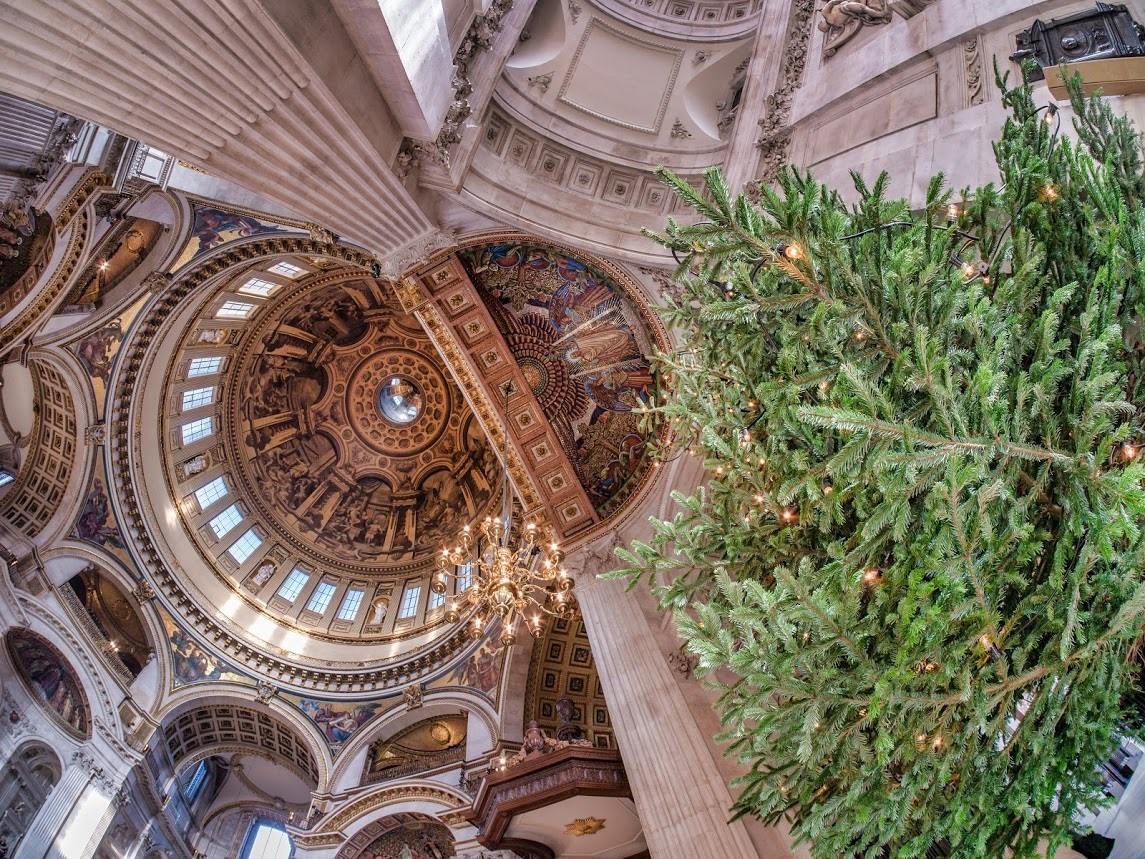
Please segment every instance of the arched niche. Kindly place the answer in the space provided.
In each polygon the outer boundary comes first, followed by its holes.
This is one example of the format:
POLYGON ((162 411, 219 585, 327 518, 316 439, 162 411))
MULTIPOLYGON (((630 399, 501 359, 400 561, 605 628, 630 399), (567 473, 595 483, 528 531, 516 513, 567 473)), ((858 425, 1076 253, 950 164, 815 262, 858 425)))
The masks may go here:
POLYGON ((346 843, 336 855, 336 859, 439 859, 456 856, 453 834, 446 826, 428 815, 415 812, 402 812, 383 817, 369 824, 346 843))
POLYGON ((428 717, 387 737, 371 744, 368 750, 361 780, 362 785, 379 783, 418 774, 463 762, 465 758, 465 746, 468 728, 468 716, 464 713, 428 717))
POLYGON ((599 748, 616 748, 616 740, 583 619, 554 618, 545 629, 543 636, 535 645, 530 663, 524 717, 526 724, 533 720, 553 738, 562 724, 557 702, 563 697, 571 701, 571 723, 583 731, 585 738, 599 748))
POLYGON ((0 214, 0 317, 4 316, 17 307, 34 289, 43 276, 56 248, 57 235, 52 217, 48 212, 35 210, 31 205, 24 209, 13 209, 0 214))
POLYGON ((455 690, 442 692, 427 692, 422 706, 413 709, 405 708, 392 710, 370 725, 368 730, 355 735, 338 757, 329 784, 330 793, 351 790, 359 785, 367 764, 370 750, 375 744, 398 734, 421 721, 444 718, 464 713, 467 719, 464 760, 471 761, 491 753, 498 739, 496 711, 482 697, 455 690))
POLYGON ((750 59, 750 43, 745 43, 706 67, 687 84, 684 93, 684 102, 689 117, 699 129, 712 138, 720 139, 726 137, 739 105, 746 81, 747 66, 750 59))
POLYGON ((559 54, 564 46, 566 25, 564 15, 563 4, 557 0, 539 0, 528 22, 522 32, 522 37, 527 31, 528 39, 522 39, 506 63, 507 68, 516 69, 534 68, 552 60, 559 54))
POLYGON ((152 654, 152 644, 134 598, 127 595, 113 580, 94 565, 87 565, 62 585, 61 594, 74 612, 83 612, 80 616, 81 623, 99 649, 124 667, 133 680, 139 676, 152 654))
POLYGON ((80 740, 90 738, 92 729, 91 710, 86 693, 77 673, 71 664, 53 644, 38 634, 22 628, 13 628, 5 635, 5 643, 10 661, 34 700, 61 727, 70 735, 80 740))
POLYGON ((269 753, 261 744, 256 749, 248 744, 234 743, 225 748, 219 743, 198 743, 195 748, 172 751, 166 739, 167 730, 187 714, 217 708, 237 708, 270 718, 284 732, 289 732, 299 748, 304 748, 313 764, 313 771, 304 756, 295 754, 293 763, 283 759, 282 763, 310 782, 317 775, 317 791, 322 792, 330 789, 332 764, 329 749, 312 723, 293 707, 273 698, 269 703, 255 702, 251 687, 231 683, 219 682, 207 687, 201 684, 182 686, 166 699, 163 705, 154 715, 160 725, 156 737, 151 743, 153 747, 161 747, 168 764, 175 773, 215 753, 259 751, 269 753))
POLYGON ((57 754, 43 742, 33 741, 19 746, 7 761, 0 775, 0 847, 6 847, 8 851, 2 855, 14 855, 22 837, 30 828, 38 812, 61 777, 63 766, 57 754))

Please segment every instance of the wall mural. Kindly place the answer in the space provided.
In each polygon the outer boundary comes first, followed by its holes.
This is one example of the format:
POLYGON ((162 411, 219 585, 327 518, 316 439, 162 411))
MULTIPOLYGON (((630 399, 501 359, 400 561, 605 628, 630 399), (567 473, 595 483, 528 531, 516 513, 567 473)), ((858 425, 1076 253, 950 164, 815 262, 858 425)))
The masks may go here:
POLYGON ((441 823, 425 820, 411 820, 385 832, 366 847, 357 855, 357 859, 446 859, 456 856, 453 837, 449 829, 441 823))
POLYGON ((106 487, 107 480, 102 458, 98 458, 91 483, 70 536, 87 541, 108 549, 121 558, 128 560, 124 541, 110 503, 106 487))
POLYGON ((472 281, 477 285, 509 347, 599 514, 604 516, 621 505, 650 464, 645 454, 648 434, 640 431, 637 409, 652 398, 654 383, 648 359, 652 345, 642 320, 617 283, 600 269, 548 248, 522 244, 503 244, 465 249, 457 254, 472 281))
POLYGON ((438 678, 426 684, 427 689, 451 686, 461 686, 480 693, 498 707, 501 679, 508 650, 499 642, 500 619, 496 617, 490 625, 486 635, 468 657, 438 678))
POLYGON ((15 628, 8 632, 5 641, 13 666, 33 694, 62 726, 77 737, 86 738, 91 735, 91 717, 86 695, 75 671, 57 648, 44 638, 25 629, 15 628))
POLYGON ((427 560, 465 522, 484 514, 492 502, 499 466, 494 452, 433 351, 433 346, 414 318, 403 313, 375 283, 357 279, 312 289, 265 320, 255 341, 239 362, 236 424, 240 433, 238 459, 253 493, 281 521, 283 537, 320 551, 324 557, 352 564, 391 565, 427 560))
POLYGON ((301 232, 300 228, 284 226, 271 220, 232 210, 228 210, 200 203, 192 203, 193 223, 190 238, 177 258, 167 270, 173 272, 210 250, 232 241, 273 233, 301 232))
POLYGON ((83 336, 68 347, 77 358, 87 374, 95 394, 97 414, 103 416, 108 390, 108 384, 114 366, 114 362, 126 333, 144 305, 150 297, 150 293, 145 293, 123 312, 98 329, 83 336))
POLYGON ((160 609, 160 615, 167 634, 172 662, 173 688, 198 682, 213 680, 221 680, 250 683, 249 678, 232 670, 229 664, 209 653, 198 644, 191 635, 182 629, 166 611, 160 609))
POLYGON ((344 744, 352 738, 363 725, 399 703, 399 696, 377 701, 359 703, 323 701, 313 699, 288 696, 288 700, 292 700, 305 716, 315 723, 323 734, 335 757, 344 744))

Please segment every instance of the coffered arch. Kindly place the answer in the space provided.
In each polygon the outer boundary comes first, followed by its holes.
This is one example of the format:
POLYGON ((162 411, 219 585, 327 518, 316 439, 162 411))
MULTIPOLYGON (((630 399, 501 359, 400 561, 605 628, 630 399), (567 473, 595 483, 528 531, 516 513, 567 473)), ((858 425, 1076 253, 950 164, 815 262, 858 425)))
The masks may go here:
POLYGON ((207 703, 201 698, 175 709, 162 720, 160 731, 164 749, 176 774, 214 755, 237 753, 258 755, 284 766, 304 780, 313 789, 318 789, 322 782, 324 757, 312 736, 300 732, 273 709, 246 702, 211 696, 215 703, 207 703))

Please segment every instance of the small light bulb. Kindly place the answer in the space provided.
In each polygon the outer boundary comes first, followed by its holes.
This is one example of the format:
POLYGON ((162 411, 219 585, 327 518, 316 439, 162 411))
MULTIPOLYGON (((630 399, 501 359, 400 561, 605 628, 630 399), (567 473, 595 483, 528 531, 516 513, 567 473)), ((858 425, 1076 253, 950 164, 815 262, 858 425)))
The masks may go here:
POLYGON ((959 214, 959 207, 955 204, 950 204, 948 207, 947 212, 949 219, 954 220, 958 218, 959 214))
POLYGON ((788 259, 794 261, 802 258, 804 255, 803 248, 797 243, 793 242, 784 247, 783 252, 788 259))
POLYGON ((975 266, 969 262, 963 263, 962 270, 963 274, 967 279, 971 279, 977 274, 977 270, 975 266))
POLYGON ((1058 192, 1054 185, 1048 183, 1044 189, 1044 194, 1047 200, 1053 201, 1059 196, 1058 192))

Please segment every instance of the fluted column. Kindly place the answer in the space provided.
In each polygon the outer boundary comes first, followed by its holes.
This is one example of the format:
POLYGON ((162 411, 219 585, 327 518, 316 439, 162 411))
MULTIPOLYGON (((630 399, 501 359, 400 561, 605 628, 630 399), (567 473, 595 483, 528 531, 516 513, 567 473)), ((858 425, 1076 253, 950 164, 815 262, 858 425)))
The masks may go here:
POLYGON ((32 825, 19 844, 13 859, 43 859, 49 847, 85 789, 92 780, 92 772, 83 765, 73 763, 68 766, 59 782, 55 785, 37 814, 32 825))
POLYGON ((435 227, 388 167, 402 137, 390 110, 356 54, 353 43, 335 15, 315 16, 306 0, 204 0, 159 4, 143 0, 24 0, 0 5, 0 90, 79 116, 155 146, 278 203, 382 255, 427 237, 435 227))
MULTIPOLYGON (((731 795, 690 712, 635 598, 625 592, 623 582, 597 580, 593 566, 577 579, 576 588, 597 667, 652 859, 737 859, 760 856, 741 822, 728 823, 731 795)), ((769 854, 768 858, 790 855, 785 851, 769 854)))
POLYGON ((54 787, 16 850, 13 859, 86 859, 93 854, 122 800, 117 775, 110 775, 85 752, 75 752, 60 781, 54 787))

